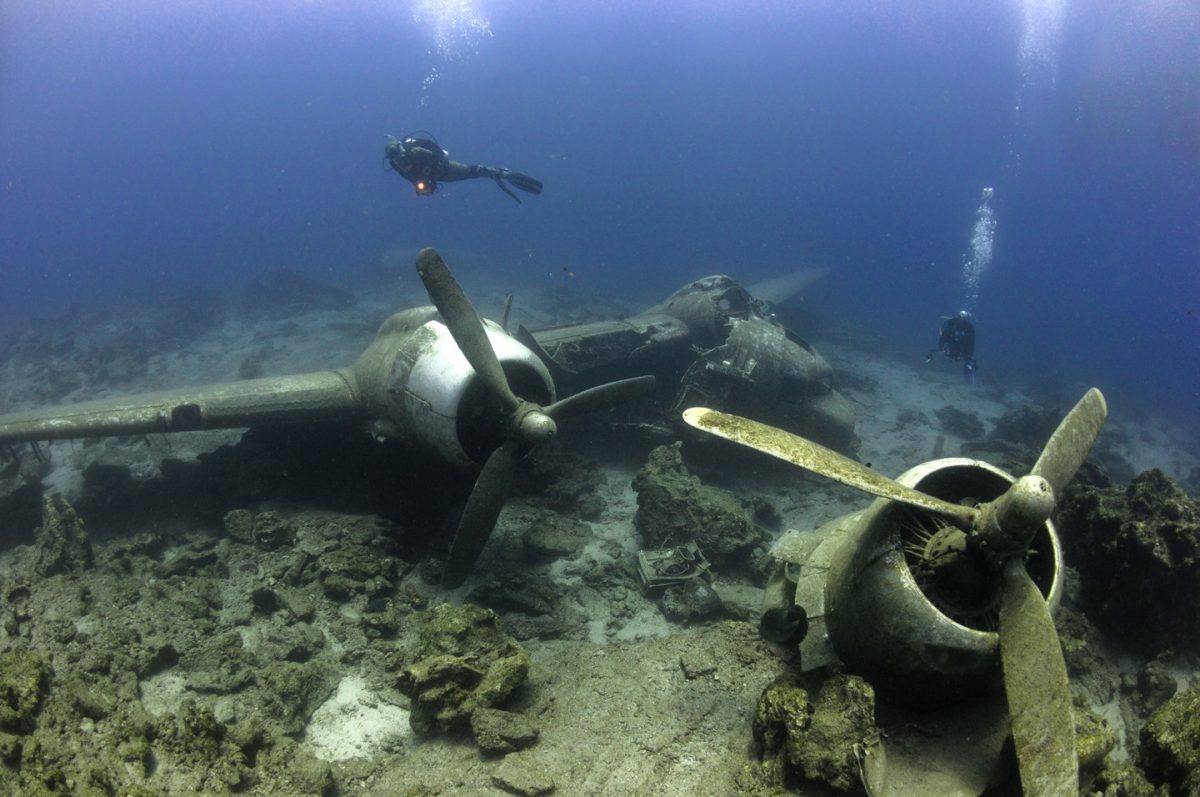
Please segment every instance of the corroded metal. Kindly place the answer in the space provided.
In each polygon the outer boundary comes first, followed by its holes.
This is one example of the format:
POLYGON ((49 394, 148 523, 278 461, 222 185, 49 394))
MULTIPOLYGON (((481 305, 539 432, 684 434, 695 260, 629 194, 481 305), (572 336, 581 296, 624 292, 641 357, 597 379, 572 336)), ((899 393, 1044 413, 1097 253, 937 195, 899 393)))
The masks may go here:
POLYGON ((944 782, 935 786, 938 793, 977 794, 990 782, 1006 730, 1011 729, 1022 785, 1027 794, 1074 795, 1078 790, 1078 763, 1072 702, 1065 662, 1052 617, 1063 591, 1061 548, 1050 518, 1056 499, 1090 452, 1108 413, 1103 396, 1094 387, 1079 401, 1047 442, 1032 472, 1018 479, 986 462, 962 458, 940 459, 911 468, 894 481, 812 442, 756 422, 702 408, 685 410, 684 419, 695 427, 881 497, 866 510, 835 521, 812 534, 790 531, 772 552, 780 562, 765 591, 763 621, 790 611, 811 621, 809 636, 800 642, 803 665, 810 668, 843 662, 848 669, 867 678, 880 694, 920 714, 897 710, 895 732, 859 749, 860 774, 869 793, 926 795, 934 785, 924 775, 931 757, 941 757, 944 782), (1006 693, 1007 717, 994 697, 1000 684, 1006 693), (968 706, 955 714, 938 711, 958 704, 968 706), (921 726, 915 737, 907 728, 921 726))
MULTIPOLYGON (((671 374, 678 386, 671 405, 672 414, 686 407, 704 406, 746 416, 809 437, 844 452, 855 445, 853 405, 835 389, 833 369, 813 347, 779 323, 772 314, 772 302, 758 298, 729 276, 716 275, 689 282, 661 303, 628 318, 518 332, 517 336, 540 356, 554 374, 584 380, 619 377, 645 369, 671 374)), ((809 269, 763 284, 773 301, 784 301, 825 272, 809 269)))
MULTIPOLYGON (((470 420, 484 415, 489 396, 475 387, 476 376, 433 307, 417 307, 394 314, 382 324, 374 340, 353 365, 342 369, 243 381, 94 401, 0 416, 0 445, 18 442, 246 427, 334 419, 361 422, 374 435, 426 445, 447 461, 464 468, 480 464, 497 443, 489 437, 487 423, 473 424, 470 420)), ((553 381, 541 360, 491 322, 485 322, 487 335, 516 393, 540 403, 552 403, 556 397, 553 381)))

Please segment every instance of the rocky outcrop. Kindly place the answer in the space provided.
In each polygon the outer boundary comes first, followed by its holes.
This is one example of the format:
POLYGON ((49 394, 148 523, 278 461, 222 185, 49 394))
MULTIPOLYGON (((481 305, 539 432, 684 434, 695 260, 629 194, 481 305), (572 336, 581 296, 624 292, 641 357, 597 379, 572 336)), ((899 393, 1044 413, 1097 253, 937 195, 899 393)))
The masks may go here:
POLYGON ((1079 570, 1083 604, 1091 619, 1117 643, 1150 656, 1170 647, 1195 651, 1200 644, 1200 506, 1157 469, 1139 475, 1126 488, 1083 488, 1069 492, 1060 505, 1059 527, 1068 563, 1079 570))
POLYGON ((862 794, 863 790, 855 747, 878 732, 875 725, 875 699, 873 687, 857 676, 838 675, 825 680, 814 699, 789 675, 779 679, 764 691, 757 706, 754 722, 754 735, 762 756, 764 773, 779 786, 799 779, 824 782, 840 793, 862 794))
POLYGON ((516 640, 508 636, 500 626, 494 612, 474 605, 455 606, 444 604, 412 616, 418 627, 418 643, 399 673, 398 688, 413 701, 409 722, 417 734, 430 735, 469 725, 477 710, 502 708, 516 689, 527 679, 529 668, 529 656, 516 640))
POLYGON ((1189 795, 1200 794, 1200 688, 1194 687, 1170 699, 1153 714, 1141 733, 1142 742, 1138 754, 1138 763, 1152 782, 1169 785, 1170 794, 1189 795))
POLYGON ((36 546, 39 552, 37 567, 39 575, 45 576, 70 573, 79 573, 92 565, 92 547, 82 521, 71 505, 59 495, 48 495, 43 497, 43 522, 36 535, 36 546))
POLYGON ((739 500, 728 491, 705 485, 687 470, 682 460, 680 443, 653 449, 644 467, 633 480, 633 489, 638 493, 638 509, 635 515, 635 523, 645 548, 662 548, 694 541, 717 570, 731 571, 746 569, 750 563, 750 551, 764 544, 762 535, 739 500))

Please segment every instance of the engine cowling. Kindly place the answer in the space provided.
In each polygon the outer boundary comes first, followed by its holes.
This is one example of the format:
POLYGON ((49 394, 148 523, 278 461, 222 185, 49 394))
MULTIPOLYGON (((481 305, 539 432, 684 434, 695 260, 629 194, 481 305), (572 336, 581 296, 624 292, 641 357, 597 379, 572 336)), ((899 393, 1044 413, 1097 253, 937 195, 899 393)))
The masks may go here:
MULTIPOLYGON (((996 610, 1001 592, 999 576, 974 567, 965 572, 931 565, 931 560, 955 556, 954 530, 941 517, 885 499, 876 499, 866 510, 833 521, 814 533, 789 532, 773 551, 780 562, 767 593, 766 612, 797 605, 807 613, 811 631, 801 646, 802 666, 812 669, 837 659, 893 698, 925 708, 949 704, 1000 684, 996 610)), ((1016 479, 993 465, 971 458, 946 458, 923 463, 903 473, 897 482, 950 502, 980 503, 998 498, 1016 479)), ((1048 520, 1034 535, 1026 568, 1054 612, 1063 590, 1061 550, 1056 529, 1048 520)))
MULTIPOLYGON (((375 432, 383 436, 401 438, 433 450, 448 462, 465 469, 479 467, 504 439, 502 422, 504 417, 499 401, 483 386, 434 308, 422 306, 395 314, 382 326, 376 340, 355 365, 360 384, 378 384, 382 389, 365 389, 363 394, 377 397, 375 432)), ((483 319, 484 329, 515 395, 543 406, 555 402, 556 394, 552 378, 540 358, 493 322, 483 319)))

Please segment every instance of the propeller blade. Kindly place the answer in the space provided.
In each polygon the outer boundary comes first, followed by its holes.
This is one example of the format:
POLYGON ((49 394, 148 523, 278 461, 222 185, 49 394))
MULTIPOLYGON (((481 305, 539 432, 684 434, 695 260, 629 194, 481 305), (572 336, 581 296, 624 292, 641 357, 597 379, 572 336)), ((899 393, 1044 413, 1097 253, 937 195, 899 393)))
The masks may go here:
POLYGON ((762 423, 702 407, 693 407, 684 411, 683 418, 691 426, 817 473, 846 485, 874 495, 898 501, 957 519, 968 526, 975 522, 978 512, 971 508, 947 502, 911 489, 821 445, 762 423))
POLYGON ((1048 606, 1027 572, 1022 559, 1013 559, 1004 568, 1004 583, 999 612, 1000 651, 1005 689, 1024 794, 1052 797, 1075 797, 1078 793, 1078 766, 1072 705, 1065 662, 1048 606))
POLYGON ((515 439, 510 439, 490 455, 479 475, 459 522, 442 578, 443 587, 450 589, 461 585, 469 574, 491 534, 510 488, 520 453, 520 442, 515 439))
POLYGON ((1049 439, 1030 474, 1045 478, 1050 484, 1056 497, 1060 496, 1086 458, 1098 436, 1107 414, 1106 400, 1097 388, 1091 388, 1063 420, 1049 439))
POLYGON ((657 382, 653 375, 646 375, 607 383, 590 388, 558 401, 544 408, 545 413, 556 420, 609 409, 619 404, 639 398, 653 391, 657 382))
POLYGON ((424 248, 418 254, 416 262, 417 272, 456 343, 471 366, 492 392, 499 396, 510 413, 515 412, 519 403, 509 386, 506 377, 479 318, 462 289, 437 251, 432 248, 424 248))

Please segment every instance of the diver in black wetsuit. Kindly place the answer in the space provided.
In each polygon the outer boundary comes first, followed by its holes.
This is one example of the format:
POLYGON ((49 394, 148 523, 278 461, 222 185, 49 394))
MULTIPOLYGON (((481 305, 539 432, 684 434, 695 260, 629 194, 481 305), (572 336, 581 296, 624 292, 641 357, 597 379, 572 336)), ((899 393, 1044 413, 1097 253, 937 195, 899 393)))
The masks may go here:
POLYGON ((929 351, 925 359, 926 364, 931 361, 935 353, 941 352, 954 361, 963 361, 963 378, 965 383, 974 384, 977 364, 973 357, 975 341, 975 329, 968 311, 962 310, 956 316, 942 317, 937 347, 929 351))
POLYGON ((541 182, 527 175, 502 168, 476 164, 470 165, 451 160, 432 135, 424 131, 418 131, 401 140, 388 135, 385 147, 385 158, 389 166, 413 184, 419 196, 428 196, 436 191, 440 182, 448 182, 479 178, 492 178, 502 190, 520 204, 520 199, 511 191, 506 183, 531 194, 540 194, 543 187, 541 182), (418 133, 427 137, 418 137, 418 133))

